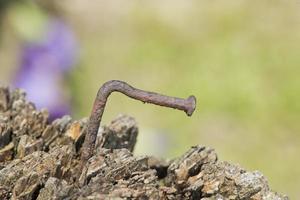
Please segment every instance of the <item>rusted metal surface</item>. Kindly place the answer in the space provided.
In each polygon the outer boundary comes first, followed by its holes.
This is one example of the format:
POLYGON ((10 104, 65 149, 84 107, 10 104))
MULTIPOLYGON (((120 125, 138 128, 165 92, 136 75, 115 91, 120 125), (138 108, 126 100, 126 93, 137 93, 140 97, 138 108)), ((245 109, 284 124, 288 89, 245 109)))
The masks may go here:
POLYGON ((184 111, 188 116, 192 115, 196 107, 196 100, 195 96, 191 96, 186 99, 168 96, 152 92, 141 90, 133 87, 125 82, 117 80, 112 80, 105 83, 101 87, 98 92, 95 100, 90 118, 87 129, 87 134, 83 146, 81 157, 83 164, 92 156, 94 149, 97 134, 100 124, 107 100, 109 96, 112 92, 119 92, 124 94, 127 96, 145 103, 149 103, 161 106, 168 107, 184 111))

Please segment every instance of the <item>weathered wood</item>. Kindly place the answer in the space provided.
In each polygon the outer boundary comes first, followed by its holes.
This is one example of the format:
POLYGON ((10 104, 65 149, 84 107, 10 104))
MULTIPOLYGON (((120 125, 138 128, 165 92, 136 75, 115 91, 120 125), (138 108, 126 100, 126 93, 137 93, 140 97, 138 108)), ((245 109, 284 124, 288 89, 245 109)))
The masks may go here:
POLYGON ((250 172, 238 166, 217 159, 217 155, 213 149, 201 146, 193 147, 180 157, 168 162, 153 157, 143 156, 134 156, 132 152, 134 148, 138 134, 137 124, 133 118, 125 115, 120 115, 107 126, 101 128, 97 137, 96 150, 81 171, 80 163, 81 149, 85 135, 88 119, 74 120, 68 116, 58 119, 51 123, 48 122, 48 116, 46 111, 37 111, 32 103, 26 101, 24 92, 19 90, 11 91, 4 87, 0 87, 0 199, 20 199, 29 200, 33 199, 44 200, 53 199, 57 200, 94 199, 192 199, 211 200, 216 199, 225 200, 230 199, 243 200, 287 200, 286 196, 275 193, 268 186, 266 178, 258 171, 250 172))

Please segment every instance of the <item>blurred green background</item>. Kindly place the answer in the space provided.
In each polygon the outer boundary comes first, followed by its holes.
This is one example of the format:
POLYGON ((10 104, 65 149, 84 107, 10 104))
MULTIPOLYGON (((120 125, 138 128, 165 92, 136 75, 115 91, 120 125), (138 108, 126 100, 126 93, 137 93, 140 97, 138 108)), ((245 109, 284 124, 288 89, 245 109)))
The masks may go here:
MULTIPOLYGON (((155 1, 91 1, 75 0, 71 1, 54 1, 56 9, 73 28, 80 44, 80 63, 67 78, 67 84, 70 88, 75 118, 88 116, 96 93, 101 84, 108 80, 115 79, 123 80, 139 88, 185 98, 193 93, 197 98, 197 109, 191 118, 186 117, 184 113, 151 105, 145 105, 130 99, 120 94, 113 94, 108 103, 102 124, 108 124, 118 113, 125 113, 135 117, 138 122, 140 131, 136 150, 136 154, 147 154, 171 158, 181 155, 192 145, 200 144, 215 148, 220 159, 239 164, 249 170, 259 170, 268 178, 271 188, 279 192, 285 193, 295 200, 300 197, 300 172, 299 168, 300 136, 300 1, 294 0, 286 1, 282 0, 224 1, 199 1, 195 0, 187 1, 175 0, 155 1)), ((0 48, 0 80, 8 85, 16 69, 18 52, 18 39, 10 28, 9 17, 3 13, 0 48)), ((36 1, 40 9, 53 9, 48 1, 36 1)))

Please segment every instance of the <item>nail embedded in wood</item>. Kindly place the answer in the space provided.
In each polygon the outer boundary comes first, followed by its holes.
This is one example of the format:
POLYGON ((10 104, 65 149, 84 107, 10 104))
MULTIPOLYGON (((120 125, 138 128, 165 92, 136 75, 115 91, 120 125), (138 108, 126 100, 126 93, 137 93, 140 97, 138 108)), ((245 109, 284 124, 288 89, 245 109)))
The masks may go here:
POLYGON ((141 90, 133 87, 125 82, 117 80, 112 80, 103 84, 101 88, 98 91, 92 110, 87 128, 87 135, 86 133, 84 144, 83 143, 81 158, 82 164, 86 163, 88 159, 92 156, 98 131, 107 100, 107 99, 112 92, 119 92, 125 94, 125 95, 134 99, 139 100, 145 103, 149 103, 158 105, 172 108, 184 111, 188 116, 192 115, 196 107, 196 100, 195 96, 191 96, 186 99, 167 96, 152 92, 141 90))

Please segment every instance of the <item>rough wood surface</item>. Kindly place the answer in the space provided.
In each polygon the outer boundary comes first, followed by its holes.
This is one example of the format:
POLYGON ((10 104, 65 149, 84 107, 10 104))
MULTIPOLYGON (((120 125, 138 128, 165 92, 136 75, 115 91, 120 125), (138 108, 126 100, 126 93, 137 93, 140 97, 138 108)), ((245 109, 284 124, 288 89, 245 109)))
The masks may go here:
POLYGON ((19 90, 11 91, 4 87, 0 87, 0 199, 45 200, 51 199, 60 200, 67 199, 71 200, 79 199, 83 200, 90 199, 198 199, 207 200, 212 199, 225 200, 229 199, 244 200, 285 200, 289 197, 275 193, 270 189, 266 178, 258 171, 250 172, 240 167, 224 161, 219 161, 214 150, 208 147, 198 146, 191 147, 187 152, 180 157, 169 162, 148 156, 134 156, 133 152, 138 132, 137 124, 132 117, 121 115, 114 120, 107 126, 102 127, 99 131, 96 146, 96 150, 82 170, 79 165, 82 144, 85 136, 87 119, 74 120, 68 115, 49 123, 47 111, 37 111, 34 106, 35 105, 25 100, 25 93, 19 90))

